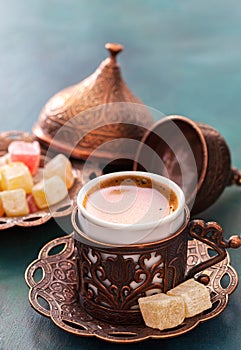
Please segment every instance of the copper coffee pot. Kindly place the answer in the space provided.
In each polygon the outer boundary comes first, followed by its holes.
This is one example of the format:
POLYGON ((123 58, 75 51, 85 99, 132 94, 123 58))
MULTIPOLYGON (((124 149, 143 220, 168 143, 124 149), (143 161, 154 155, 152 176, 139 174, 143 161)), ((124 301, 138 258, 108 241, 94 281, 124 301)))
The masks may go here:
POLYGON ((115 57, 124 49, 122 45, 114 43, 107 43, 105 46, 110 53, 110 57, 104 60, 95 71, 95 72, 78 84, 65 88, 50 98, 40 113, 37 123, 33 127, 33 132, 39 141, 44 145, 65 153, 79 159, 86 159, 95 151, 95 158, 113 158, 114 153, 116 158, 133 157, 136 151, 135 147, 131 149, 126 149, 125 144, 121 139, 128 139, 141 140, 145 132, 153 123, 153 118, 147 107, 132 93, 122 78, 120 67, 115 57), (111 147, 99 147, 113 140, 119 140, 119 142, 111 143, 111 147))
POLYGON ((233 184, 241 185, 241 171, 231 167, 231 158, 229 148, 226 142, 217 130, 206 124, 195 122, 185 116, 173 115, 162 119, 153 125, 151 129, 145 134, 139 146, 134 164, 134 170, 144 170, 168 176, 170 179, 175 181, 184 191, 187 203, 193 214, 203 211, 212 205, 218 198, 226 187, 233 184), (184 186, 185 181, 188 177, 195 176, 191 174, 193 169, 196 170, 196 181, 189 180, 187 186, 184 186), (148 145, 154 152, 154 157, 150 157, 146 149, 148 145), (189 160, 193 157, 193 161, 189 160))

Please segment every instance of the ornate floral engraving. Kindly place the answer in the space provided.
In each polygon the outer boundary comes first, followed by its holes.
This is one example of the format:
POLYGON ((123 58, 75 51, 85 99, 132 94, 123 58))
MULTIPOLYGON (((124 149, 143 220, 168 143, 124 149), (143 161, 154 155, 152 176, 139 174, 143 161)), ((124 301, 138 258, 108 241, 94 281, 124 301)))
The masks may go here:
POLYGON ((90 313, 95 317, 107 320, 113 315, 116 322, 122 323, 131 318, 133 323, 137 323, 141 320, 138 303, 138 298, 150 294, 158 292, 165 292, 184 280, 186 262, 187 242, 186 237, 187 231, 183 230, 179 236, 161 243, 156 243, 149 247, 136 248, 130 247, 113 248, 109 249, 93 247, 77 242, 77 248, 80 253, 79 267, 80 275, 80 299, 86 309, 90 313))
POLYGON ((206 174, 204 182, 201 187, 194 205, 192 209, 193 213, 202 211, 207 208, 211 206, 221 194, 230 181, 231 173, 231 162, 229 149, 225 141, 221 135, 215 129, 208 125, 203 123, 198 123, 198 124, 205 138, 208 150, 208 165, 206 174))
POLYGON ((86 158, 99 146, 113 140, 110 147, 106 146, 105 150, 98 150, 100 156, 111 158, 113 154, 130 156, 135 154, 135 150, 126 149, 122 138, 128 138, 141 140, 145 132, 145 128, 149 128, 153 123, 153 117, 148 109, 130 90, 122 78, 119 65, 116 60, 116 56, 124 47, 114 44, 108 44, 107 48, 110 52, 110 57, 103 61, 95 72, 78 84, 68 87, 54 95, 43 108, 40 114, 38 122, 33 129, 36 136, 53 147, 58 147, 59 142, 65 145, 67 151, 73 154, 78 158, 86 158))
MULTIPOLYGON (((110 313, 110 319, 108 323, 102 322, 90 316, 79 302, 77 297, 78 291, 78 282, 77 253, 74 248, 74 240, 70 236, 62 237, 48 243, 41 251, 38 259, 29 266, 26 272, 26 281, 30 288, 29 300, 34 308, 39 312, 51 318, 56 325, 68 332, 81 336, 93 336, 110 342, 125 343, 137 342, 152 338, 158 339, 174 337, 187 332, 192 329, 200 323, 211 319, 217 316, 226 308, 228 301, 228 296, 236 289, 238 282, 238 276, 236 272, 230 265, 229 255, 222 261, 217 264, 201 272, 209 277, 208 287, 210 291, 213 307, 205 313, 196 316, 192 318, 186 319, 180 327, 173 329, 161 331, 149 328, 143 324, 135 325, 131 324, 132 318, 126 320, 127 324, 123 325, 119 325, 111 323, 111 317, 117 316, 110 313), (74 293, 57 300, 55 299, 54 290, 48 286, 57 280, 64 284, 67 289, 71 286, 74 293), (38 302, 38 296, 44 296, 45 300, 51 305, 50 311, 43 309, 38 302), (50 250, 56 246, 65 243, 65 247, 61 253, 54 255, 49 255, 50 250), (41 267, 44 274, 43 280, 37 282, 33 278, 35 271, 41 267), (219 283, 224 275, 228 275, 229 283, 224 287, 219 283), (69 276, 68 281, 64 282, 63 277, 67 273, 69 276), (65 266, 64 272, 54 269, 57 265, 60 270, 65 266), (65 264, 70 261, 70 265, 65 264), (63 266, 60 262, 64 261, 63 266)), ((204 261, 209 258, 208 250, 208 246, 201 242, 194 239, 188 242, 188 249, 187 270, 193 269, 197 262, 204 261)))

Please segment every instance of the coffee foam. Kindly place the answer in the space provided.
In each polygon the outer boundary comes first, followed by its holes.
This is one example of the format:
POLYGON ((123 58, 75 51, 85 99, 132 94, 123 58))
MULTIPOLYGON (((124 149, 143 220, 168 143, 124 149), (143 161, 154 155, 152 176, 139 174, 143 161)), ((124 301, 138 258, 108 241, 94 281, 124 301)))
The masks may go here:
POLYGON ((126 176, 122 176, 102 181, 91 189, 84 198, 83 205, 87 211, 95 217, 104 221, 124 224, 145 223, 158 221, 172 212, 175 211, 178 205, 178 200, 176 194, 166 186, 156 183, 147 177, 126 176))

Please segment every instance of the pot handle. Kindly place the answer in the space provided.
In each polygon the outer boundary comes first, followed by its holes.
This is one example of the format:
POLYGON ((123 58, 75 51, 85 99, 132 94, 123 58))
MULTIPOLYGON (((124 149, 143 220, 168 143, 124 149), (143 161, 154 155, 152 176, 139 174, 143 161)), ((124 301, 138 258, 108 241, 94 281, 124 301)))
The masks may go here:
POLYGON ((241 170, 238 169, 233 167, 232 169, 231 167, 231 171, 229 180, 227 184, 227 186, 238 185, 236 186, 241 186, 241 170))
POLYGON ((229 240, 227 241, 223 239, 223 231, 221 226, 216 222, 207 222, 207 223, 202 220, 196 219, 190 221, 188 228, 189 235, 194 238, 206 244, 218 253, 209 259, 198 264, 190 269, 186 275, 186 279, 194 277, 195 274, 208 268, 216 264, 221 261, 226 257, 227 253, 226 249, 231 248, 238 249, 241 245, 241 237, 237 235, 231 236, 229 240))

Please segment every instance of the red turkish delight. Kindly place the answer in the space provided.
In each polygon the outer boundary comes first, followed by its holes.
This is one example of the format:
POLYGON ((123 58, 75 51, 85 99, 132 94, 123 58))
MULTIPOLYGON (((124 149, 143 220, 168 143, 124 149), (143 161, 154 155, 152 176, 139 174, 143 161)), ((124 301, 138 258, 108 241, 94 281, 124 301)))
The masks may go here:
POLYGON ((10 158, 11 162, 21 162, 25 164, 29 169, 31 174, 34 175, 37 173, 39 167, 40 159, 40 146, 38 141, 31 142, 19 141, 14 141, 9 145, 8 149, 9 155, 10 153, 10 158))

